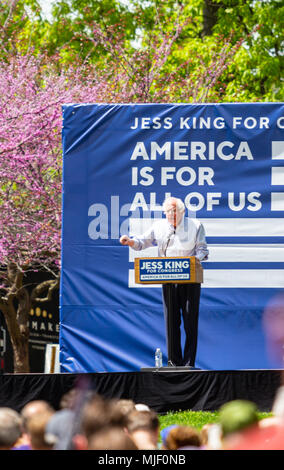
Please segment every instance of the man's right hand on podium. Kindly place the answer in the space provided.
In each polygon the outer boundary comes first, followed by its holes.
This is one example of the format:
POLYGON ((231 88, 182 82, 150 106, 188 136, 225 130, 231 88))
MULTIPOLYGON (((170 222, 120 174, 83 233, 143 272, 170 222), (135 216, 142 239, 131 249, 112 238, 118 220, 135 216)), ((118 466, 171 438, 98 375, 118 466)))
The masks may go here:
POLYGON ((134 243, 134 241, 126 235, 123 235, 122 237, 121 235, 120 242, 123 246, 124 245, 128 246, 133 247, 134 243))

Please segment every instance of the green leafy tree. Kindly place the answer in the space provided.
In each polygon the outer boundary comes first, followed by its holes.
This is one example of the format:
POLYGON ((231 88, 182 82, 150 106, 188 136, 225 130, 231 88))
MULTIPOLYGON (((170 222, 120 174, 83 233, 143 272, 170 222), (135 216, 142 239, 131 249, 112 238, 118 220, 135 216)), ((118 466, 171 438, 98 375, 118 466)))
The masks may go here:
POLYGON ((136 27, 133 14, 117 0, 71 0, 53 1, 50 5, 50 13, 46 15, 41 2, 37 0, 3 0, 0 4, 0 30, 2 49, 0 56, 4 58, 12 54, 33 52, 34 55, 46 54, 48 58, 57 54, 63 64, 76 62, 91 61, 101 62, 102 49, 92 41, 93 35, 93 23, 97 22, 106 28, 113 26, 119 35, 119 30, 123 30, 125 38, 134 39, 136 27))
POLYGON ((133 38, 135 34, 135 25, 133 19, 133 14, 123 5, 119 1, 113 0, 64 0, 53 2, 49 23, 49 27, 45 38, 48 54, 58 53, 63 61, 69 63, 75 60, 86 61, 99 61, 103 50, 92 42, 93 34, 93 29, 94 21, 107 28, 115 25, 118 35, 120 30, 123 30, 126 38, 133 38))
MULTIPOLYGON (((152 35, 158 10, 164 19, 157 27, 166 31, 180 14, 180 21, 187 20, 187 24, 175 45, 173 49, 169 68, 169 72, 179 67, 180 62, 188 60, 191 74, 198 74, 200 67, 210 67, 211 59, 222 50, 225 41, 227 47, 238 48, 233 60, 215 84, 216 93, 220 94, 223 102, 242 101, 283 101, 283 42, 284 20, 284 8, 282 0, 186 0, 142 1, 137 0, 132 2, 136 7, 140 5, 144 12, 143 25, 146 41, 147 35, 152 35)), ((212 92, 210 97, 214 99, 212 92)))
POLYGON ((246 35, 246 41, 243 47, 236 56, 235 63, 231 66, 227 76, 227 88, 225 97, 229 100, 236 99, 240 101, 282 101, 284 97, 283 88, 283 78, 284 60, 283 55, 284 33, 284 5, 282 1, 276 0, 257 1, 231 0, 223 0, 223 5, 218 11, 218 20, 213 29, 215 34, 226 33, 233 30, 237 40, 242 35, 246 35), (240 84, 242 88, 241 94, 237 95, 236 90, 240 88, 240 84))
POLYGON ((25 53, 32 50, 38 49, 40 44, 44 44, 44 37, 47 26, 47 21, 43 18, 41 6, 37 0, 2 0, 0 4, 0 33, 1 45, 0 58, 6 58, 10 55, 17 54, 18 52, 25 53))

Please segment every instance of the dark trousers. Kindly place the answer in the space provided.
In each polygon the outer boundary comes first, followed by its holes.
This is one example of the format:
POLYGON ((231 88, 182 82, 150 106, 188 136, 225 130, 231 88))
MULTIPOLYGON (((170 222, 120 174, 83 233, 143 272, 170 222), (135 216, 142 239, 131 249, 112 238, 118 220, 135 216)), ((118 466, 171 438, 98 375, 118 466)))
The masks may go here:
POLYGON ((201 285, 196 283, 191 284, 163 284, 162 288, 166 329, 168 353, 168 360, 173 362, 176 366, 187 365, 194 366, 197 347, 198 327, 199 305, 200 299, 201 285), (183 319, 185 332, 185 342, 183 355, 181 345, 181 314, 183 319))

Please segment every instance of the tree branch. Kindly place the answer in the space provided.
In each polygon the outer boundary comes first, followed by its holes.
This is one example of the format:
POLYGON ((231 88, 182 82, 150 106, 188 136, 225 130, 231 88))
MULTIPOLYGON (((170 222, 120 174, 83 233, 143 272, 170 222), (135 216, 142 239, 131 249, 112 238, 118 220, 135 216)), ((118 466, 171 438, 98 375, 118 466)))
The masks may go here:
POLYGON ((47 280, 42 282, 36 286, 33 290, 31 294, 31 304, 48 302, 52 300, 53 292, 54 294, 55 290, 59 289, 59 278, 57 279, 47 280), (45 292, 47 294, 44 296, 45 292))

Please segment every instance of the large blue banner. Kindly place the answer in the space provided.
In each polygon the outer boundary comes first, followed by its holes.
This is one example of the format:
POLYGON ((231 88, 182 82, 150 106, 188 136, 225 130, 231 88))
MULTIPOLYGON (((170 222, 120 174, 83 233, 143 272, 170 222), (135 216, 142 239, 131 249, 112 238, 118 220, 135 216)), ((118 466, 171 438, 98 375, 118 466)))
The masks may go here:
POLYGON ((205 227, 210 259, 203 263, 204 275, 200 307, 199 336, 196 366, 205 369, 251 369, 283 367, 280 357, 270 350, 267 334, 266 311, 282 292, 284 283, 284 106, 278 103, 257 104, 211 104, 189 105, 175 104, 70 104, 63 106, 63 200, 62 267, 60 302, 60 359, 63 372, 130 371, 154 365, 154 350, 160 346, 166 364, 167 355, 161 291, 161 286, 135 284, 134 257, 157 256, 156 248, 136 252, 119 244, 119 237, 124 234, 142 234, 157 218, 164 217, 161 204, 168 195, 179 197, 185 202, 188 217, 197 217, 205 227))

